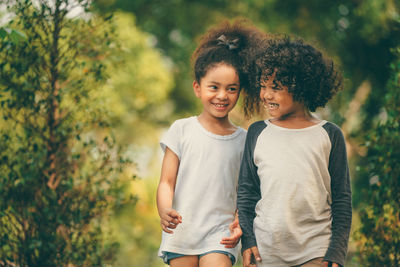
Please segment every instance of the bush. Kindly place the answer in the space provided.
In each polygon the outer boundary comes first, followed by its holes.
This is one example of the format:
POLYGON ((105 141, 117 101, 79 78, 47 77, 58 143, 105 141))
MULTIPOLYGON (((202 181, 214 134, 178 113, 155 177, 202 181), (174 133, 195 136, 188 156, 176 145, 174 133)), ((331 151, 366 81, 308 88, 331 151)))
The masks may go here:
POLYGON ((102 266, 113 261, 118 246, 107 226, 107 220, 113 212, 126 204, 133 203, 134 199, 124 191, 124 180, 121 175, 130 162, 124 158, 122 150, 113 137, 106 106, 97 89, 106 82, 106 69, 108 57, 116 46, 110 21, 88 13, 91 1, 78 0, 74 1, 63 0, 49 1, 11 0, 6 3, 10 11, 16 15, 6 28, 0 28, 0 238, 0 266, 102 266), (71 9, 81 12, 81 17, 71 18, 71 9))
POLYGON ((400 162, 400 58, 400 45, 393 53, 398 57, 392 64, 392 74, 388 84, 388 92, 385 98, 386 105, 384 107, 385 111, 380 116, 382 121, 366 135, 366 140, 365 145, 368 149, 366 160, 365 167, 361 167, 361 171, 364 175, 364 179, 369 178, 369 188, 366 194, 368 196, 369 202, 360 210, 360 220, 362 225, 355 233, 355 239, 357 243, 359 260, 365 266, 400 266, 400 162))

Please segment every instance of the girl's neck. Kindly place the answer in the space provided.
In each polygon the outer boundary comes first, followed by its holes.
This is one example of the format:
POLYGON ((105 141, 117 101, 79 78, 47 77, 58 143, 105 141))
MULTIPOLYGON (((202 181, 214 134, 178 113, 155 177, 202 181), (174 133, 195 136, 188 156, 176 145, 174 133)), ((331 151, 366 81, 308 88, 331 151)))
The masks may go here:
POLYGON ((215 134, 220 135, 229 135, 233 133, 237 130, 237 127, 231 123, 228 117, 228 116, 222 118, 218 118, 210 116, 207 116, 203 113, 202 113, 197 117, 200 124, 208 131, 215 134))
POLYGON ((271 118, 269 121, 274 124, 281 127, 285 128, 294 129, 299 129, 309 127, 317 124, 321 121, 320 120, 312 116, 312 115, 308 110, 304 110, 304 112, 301 112, 293 114, 288 114, 288 115, 277 118, 271 118))

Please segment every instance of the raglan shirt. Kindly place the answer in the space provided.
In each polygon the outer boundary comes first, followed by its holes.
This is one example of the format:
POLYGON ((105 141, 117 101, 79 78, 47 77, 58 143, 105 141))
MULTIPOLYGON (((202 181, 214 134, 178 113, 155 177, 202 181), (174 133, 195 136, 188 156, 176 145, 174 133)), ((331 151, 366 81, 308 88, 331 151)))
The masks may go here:
POLYGON ((344 138, 342 132, 335 124, 325 121, 303 129, 289 129, 277 126, 267 120, 257 122, 251 125, 248 130, 243 158, 240 170, 237 204, 239 212, 239 221, 243 232, 242 241, 242 251, 253 246, 257 246, 263 261, 256 266, 291 266, 298 265, 317 257, 322 257, 326 260, 344 265, 346 256, 352 215, 350 179, 344 138))
POLYGON ((235 220, 239 168, 243 154, 246 132, 243 128, 238 127, 236 131, 229 135, 216 135, 206 130, 200 123, 196 116, 175 121, 161 139, 160 143, 163 150, 167 147, 177 155, 180 162, 177 176, 173 203, 173 207, 182 217, 182 222, 173 230, 173 234, 162 232, 162 240, 158 255, 165 260, 165 252, 172 252, 187 255, 197 255, 216 250, 230 252, 236 259, 241 246, 233 248, 226 248, 220 243, 223 237, 230 237, 229 225, 235 220))

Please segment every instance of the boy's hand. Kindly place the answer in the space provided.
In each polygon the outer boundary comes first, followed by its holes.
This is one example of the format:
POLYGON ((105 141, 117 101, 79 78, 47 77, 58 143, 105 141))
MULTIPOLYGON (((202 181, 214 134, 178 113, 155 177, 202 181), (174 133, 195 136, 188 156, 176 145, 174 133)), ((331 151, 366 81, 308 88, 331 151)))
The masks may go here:
POLYGON ((182 218, 177 211, 171 208, 170 209, 166 209, 160 214, 161 222, 161 226, 164 232, 172 234, 174 232, 173 231, 169 229, 175 229, 179 223, 182 223, 182 218))
POLYGON ((339 264, 333 262, 323 261, 323 265, 321 266, 326 267, 339 267, 339 264))
POLYGON ((226 248, 234 248, 238 243, 242 235, 242 231, 240 227, 238 219, 235 219, 229 226, 230 233, 231 233, 230 237, 228 237, 222 238, 221 242, 219 243, 225 245, 226 248))
POLYGON ((256 266, 256 262, 254 261, 261 262, 262 260, 260 256, 259 253, 257 246, 254 246, 243 251, 243 267, 252 267, 256 266))

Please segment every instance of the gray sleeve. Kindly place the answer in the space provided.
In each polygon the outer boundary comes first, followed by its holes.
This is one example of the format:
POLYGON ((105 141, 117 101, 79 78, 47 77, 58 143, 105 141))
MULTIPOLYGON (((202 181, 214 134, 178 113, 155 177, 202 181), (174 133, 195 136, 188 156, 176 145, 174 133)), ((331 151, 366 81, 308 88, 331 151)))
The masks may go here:
POLYGON ((246 249, 257 245, 253 229, 253 221, 255 217, 255 206, 261 197, 260 188, 260 181, 257 172, 257 168, 254 163, 253 155, 258 136, 266 126, 265 121, 259 121, 250 126, 247 133, 245 147, 240 169, 238 187, 238 191, 237 204, 239 216, 239 222, 243 232, 241 239, 242 245, 242 252, 246 249))
POLYGON ((347 251, 352 218, 352 209, 351 188, 346 149, 344 137, 339 127, 332 123, 328 122, 323 127, 327 132, 331 142, 331 150, 329 160, 329 171, 331 178, 332 204, 331 203, 332 215, 332 234, 329 246, 324 259, 328 261, 335 262, 344 267, 347 251))

